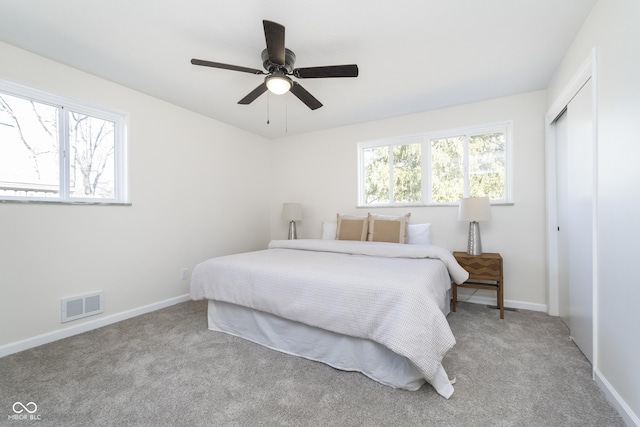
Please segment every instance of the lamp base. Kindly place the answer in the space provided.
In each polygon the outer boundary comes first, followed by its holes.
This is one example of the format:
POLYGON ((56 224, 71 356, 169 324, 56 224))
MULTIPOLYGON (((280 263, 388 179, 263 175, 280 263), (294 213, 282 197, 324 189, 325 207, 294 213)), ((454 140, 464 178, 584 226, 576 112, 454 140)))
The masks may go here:
POLYGON ((288 240, 292 240, 297 239, 296 221, 290 221, 289 225, 288 240))
POLYGON ((472 221, 469 225, 468 246, 467 253, 470 255, 482 255, 482 250, 480 234, 480 227, 478 221, 472 221))

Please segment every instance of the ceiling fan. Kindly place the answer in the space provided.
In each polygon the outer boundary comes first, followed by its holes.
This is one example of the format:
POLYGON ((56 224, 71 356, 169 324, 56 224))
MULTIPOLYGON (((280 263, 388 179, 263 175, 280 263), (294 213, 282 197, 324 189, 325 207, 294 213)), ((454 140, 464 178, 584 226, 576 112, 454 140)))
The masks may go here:
POLYGON ((192 59, 191 64, 254 74, 267 75, 262 83, 238 102, 238 104, 250 104, 262 94, 268 90, 275 94, 283 94, 290 91, 312 110, 322 107, 320 102, 297 82, 292 80, 289 76, 293 76, 300 79, 310 78, 358 77, 358 66, 354 64, 346 65, 323 66, 300 68, 293 68, 297 56, 290 50, 285 48, 285 27, 279 24, 268 20, 263 20, 266 46, 261 55, 265 72, 261 70, 245 67, 197 59, 192 59))

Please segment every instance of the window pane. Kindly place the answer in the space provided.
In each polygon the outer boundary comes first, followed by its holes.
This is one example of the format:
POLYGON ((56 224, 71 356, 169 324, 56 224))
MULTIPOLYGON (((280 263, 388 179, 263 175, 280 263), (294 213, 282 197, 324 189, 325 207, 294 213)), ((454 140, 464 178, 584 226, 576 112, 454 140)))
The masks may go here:
POLYGON ((367 204, 384 203, 389 203, 389 183, 390 179, 389 170, 389 146, 381 147, 363 149, 364 159, 364 177, 365 175, 364 202, 367 204))
POLYGON ((115 198, 114 187, 115 166, 114 168, 115 128, 115 123, 75 112, 69 112, 70 162, 70 197, 75 198, 104 198, 111 199, 115 198))
POLYGON ((394 202, 404 203, 411 202, 421 202, 421 144, 408 144, 406 145, 398 145, 393 147, 393 166, 394 188, 393 187, 394 202))
POLYGON ((431 140, 431 168, 432 190, 432 201, 436 203, 458 202, 463 196, 464 188, 464 167, 463 163, 464 143, 464 138, 461 136, 450 138, 431 140))
POLYGON ((506 145, 504 133, 492 133, 488 134, 471 136, 469 140, 469 196, 474 197, 488 197, 492 200, 506 200, 506 190, 505 186, 506 178, 506 145))
POLYGON ((59 196, 59 179, 58 108, 52 106, 5 94, 0 93, 0 196, 12 196, 42 198, 59 196))

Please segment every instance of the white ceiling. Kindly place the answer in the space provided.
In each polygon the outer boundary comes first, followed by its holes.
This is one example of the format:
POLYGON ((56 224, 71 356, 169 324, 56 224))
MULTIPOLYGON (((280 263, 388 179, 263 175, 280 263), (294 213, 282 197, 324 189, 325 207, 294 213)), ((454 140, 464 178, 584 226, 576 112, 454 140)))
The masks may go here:
POLYGON ((0 0, 0 40, 267 138, 273 138, 435 109, 545 88, 595 1, 591 0, 341 0, 306 1, 254 0, 63 0, 0 0), (263 76, 191 65, 191 57, 253 68, 262 68, 260 53, 265 47, 262 19, 275 21, 286 27, 286 46, 297 54, 296 67, 357 63, 361 74, 356 78, 297 80, 325 106, 313 112, 290 93, 282 96, 264 94, 250 105, 237 105, 238 101, 262 82, 263 76))

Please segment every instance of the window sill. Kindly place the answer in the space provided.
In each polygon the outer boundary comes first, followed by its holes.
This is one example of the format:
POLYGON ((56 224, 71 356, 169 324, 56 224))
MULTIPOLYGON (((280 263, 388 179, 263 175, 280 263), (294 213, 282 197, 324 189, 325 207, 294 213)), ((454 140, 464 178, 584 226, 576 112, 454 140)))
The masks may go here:
POLYGON ((38 204, 61 205, 75 205, 98 206, 132 206, 132 203, 128 202, 112 202, 90 201, 70 201, 48 200, 28 200, 6 199, 0 199, 0 204, 38 204))
MULTIPOLYGON (((450 203, 446 204, 389 204, 367 205, 356 205, 356 209, 367 209, 390 208, 397 208, 436 207, 457 207, 460 205, 457 203, 450 203)), ((493 202, 490 206, 513 206, 516 204, 513 202, 493 202)))

